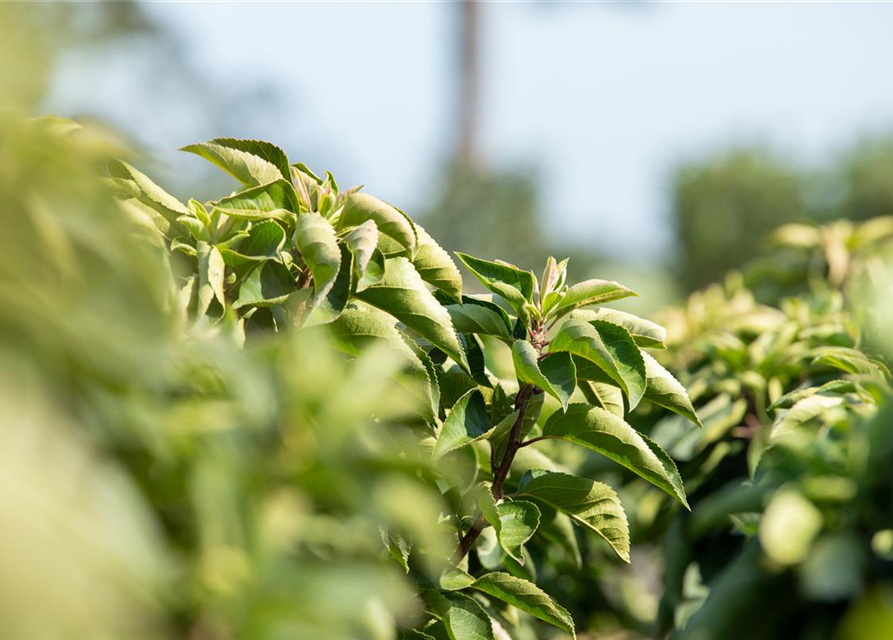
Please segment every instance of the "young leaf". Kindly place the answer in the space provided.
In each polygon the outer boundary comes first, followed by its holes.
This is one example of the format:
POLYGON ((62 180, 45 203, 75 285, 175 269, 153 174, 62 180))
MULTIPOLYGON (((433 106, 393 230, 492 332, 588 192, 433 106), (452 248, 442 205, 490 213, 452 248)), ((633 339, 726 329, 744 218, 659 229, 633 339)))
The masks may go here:
POLYGON ((638 347, 624 328, 605 321, 585 322, 570 320, 565 322, 548 347, 549 352, 568 352, 582 357, 596 364, 623 389, 629 400, 630 410, 634 409, 645 393, 646 385, 645 362, 638 347))
POLYGON ((488 615, 475 600, 463 594, 451 591, 443 592, 429 590, 424 593, 424 598, 434 614, 443 622, 451 640, 494 640, 492 623, 488 615))
POLYGON ((370 195, 362 193, 356 193, 349 196, 346 200, 338 221, 339 229, 349 229, 358 226, 371 219, 377 226, 379 233, 378 247, 385 257, 400 256, 413 257, 416 250, 417 239, 412 223, 405 215, 389 204, 370 195))
POLYGON ((516 497, 526 497, 550 506, 566 514, 578 524, 594 531, 608 543, 618 556, 626 562, 630 561, 629 527, 624 511, 614 490, 605 484, 563 473, 535 469, 528 472, 522 478, 516 497))
POLYGON ((468 363, 452 324, 449 314, 437 301, 427 288, 421 278, 407 259, 400 257, 386 260, 385 273, 382 281, 356 294, 360 299, 389 313, 444 352, 467 371, 468 363))
POLYGON ((553 314, 557 319, 578 308, 591 305, 602 304, 638 294, 615 282, 593 279, 581 282, 569 287, 560 301, 555 304, 553 314))
POLYGON ((560 438, 580 445, 602 454, 634 472, 677 499, 684 505, 688 506, 681 478, 675 465, 666 453, 655 444, 640 434, 622 419, 606 410, 582 404, 571 404, 565 414, 556 412, 549 417, 543 428, 543 436, 551 438, 560 438))
POLYGON ((494 529, 501 547, 512 558, 520 564, 524 565, 524 558, 521 551, 523 545, 532 537, 539 525, 540 511, 534 504, 526 501, 503 501, 497 505, 489 488, 484 487, 479 497, 478 504, 485 519, 494 529))
POLYGON ((460 302, 462 298, 462 279, 461 274, 449 254, 437 244, 425 230, 419 225, 415 224, 418 241, 413 263, 423 280, 446 294, 456 302, 460 302))
POLYGON ((473 389, 462 396, 453 406, 443 425, 436 442, 433 453, 434 459, 438 459, 451 451, 466 445, 485 436, 491 427, 485 401, 480 391, 473 389))
POLYGON ((532 583, 515 577, 503 572, 491 572, 483 575, 474 582, 472 588, 481 591, 564 631, 576 638, 573 620, 569 612, 559 605, 547 594, 532 583))
MULTIPOLYGON (((353 274, 353 256, 345 245, 338 245, 341 256, 341 260, 338 271, 332 284, 322 296, 316 296, 312 309, 304 321, 304 326, 311 326, 330 323, 339 317, 349 303, 353 274)), ((300 217, 304 217, 311 214, 305 214, 300 217)))
POLYGON ((527 306, 532 300, 535 280, 532 272, 521 270, 506 264, 489 261, 473 257, 463 253, 455 252, 462 262, 487 289, 505 299, 520 316, 526 318, 528 314, 527 306))
POLYGON ((627 330, 639 347, 665 348, 666 329, 662 326, 629 313, 607 308, 601 308, 596 310, 578 310, 571 313, 570 318, 586 321, 603 320, 620 326, 627 330))
POLYGON ((646 367, 647 384, 644 397, 655 404, 670 410, 690 420, 699 426, 703 426, 695 411, 684 387, 661 365, 649 354, 642 352, 646 367))
POLYGON ((343 239, 343 243, 347 245, 354 257, 354 268, 355 274, 358 280, 363 275, 371 259, 379 240, 379 233, 374 221, 368 220, 350 231, 343 239))
POLYGON ((544 359, 540 366, 536 349, 527 341, 519 340, 514 342, 512 349, 513 360, 517 378, 520 382, 533 384, 558 399, 565 411, 570 397, 576 387, 576 377, 574 364, 569 353, 558 353, 544 359))
POLYGON ((218 138, 207 142, 188 145, 180 149, 198 155, 210 161, 246 185, 252 186, 265 184, 281 178, 290 180, 289 164, 285 153, 279 148, 269 142, 254 140, 241 140, 229 138, 218 138))
POLYGON ((294 236, 294 242, 312 273, 315 293, 318 298, 324 296, 333 285, 340 269, 342 260, 342 254, 337 242, 335 231, 330 222, 317 213, 306 213, 298 216, 294 236))
POLYGON ((217 298, 221 305, 225 305, 223 286, 225 271, 225 265, 222 257, 217 248, 204 242, 198 242, 196 247, 197 253, 199 283, 197 316, 204 315, 213 299, 217 298))
POLYGON ((248 188, 211 203, 213 207, 231 217, 253 220, 286 217, 289 212, 298 213, 298 205, 293 186, 285 180, 281 178, 268 183, 248 188))

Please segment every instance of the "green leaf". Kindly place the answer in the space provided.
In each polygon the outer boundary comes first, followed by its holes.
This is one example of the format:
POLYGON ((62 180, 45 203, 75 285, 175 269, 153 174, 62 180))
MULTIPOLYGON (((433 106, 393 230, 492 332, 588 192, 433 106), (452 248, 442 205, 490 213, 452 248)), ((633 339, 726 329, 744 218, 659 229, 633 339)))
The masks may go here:
POLYGON ((199 283, 197 316, 204 315, 213 299, 217 299, 221 305, 225 305, 223 285, 225 274, 225 264, 221 255, 217 248, 200 241, 196 246, 197 254, 199 283))
POLYGON ((440 349, 467 371, 469 367, 466 358, 452 324, 449 313, 441 306, 427 288, 421 278, 407 258, 398 257, 386 260, 385 273, 381 281, 356 294, 360 299, 389 313, 440 349))
POLYGON ((799 401, 789 409, 783 412, 773 425, 771 431, 772 440, 782 437, 814 419, 819 417, 829 410, 840 406, 844 401, 844 397, 815 394, 807 397, 799 401))
POLYGON ((575 632, 573 620, 569 612, 559 605, 547 594, 532 583, 515 577, 503 572, 492 572, 482 576, 475 581, 472 587, 504 602, 568 633, 575 638, 575 632))
POLYGON ((549 352, 568 352, 582 357, 596 364, 623 389, 629 400, 630 410, 634 409, 646 391, 646 376, 645 363, 639 348, 626 330, 619 326, 603 321, 584 322, 576 320, 567 320, 548 346, 549 352))
POLYGON ((535 279, 533 273, 529 271, 524 271, 507 264, 489 261, 473 257, 463 253, 455 252, 460 260, 487 289, 505 299, 514 310, 526 321, 528 314, 527 307, 532 301, 535 279))
POLYGON ((442 621, 449 635, 450 640, 494 640, 492 623, 489 617, 480 605, 473 599, 463 594, 449 591, 443 593, 432 590, 424 591, 424 598, 434 614, 442 621))
POLYGON ((642 352, 646 367, 647 385, 644 397, 651 402, 676 413, 690 420, 699 426, 703 426, 695 411, 684 387, 661 365, 649 354, 642 352))
POLYGON ((566 514, 576 523, 592 530, 605 540, 620 558, 627 562, 630 561, 629 528, 625 514, 616 493, 605 484, 567 474, 536 469, 528 472, 522 478, 516 497, 526 497, 550 506, 566 514))
POLYGON ((379 233, 374 221, 367 220, 344 236, 343 243, 347 245, 354 257, 354 271, 358 281, 363 276, 377 246, 379 239, 379 233))
POLYGON ((409 566, 408 562, 412 546, 411 542, 398 533, 389 531, 384 526, 379 526, 379 530, 382 540, 386 547, 390 556, 399 563, 405 573, 409 573, 409 566))
POLYGON ((271 182, 245 189, 211 203, 213 207, 231 217, 253 220, 287 217, 288 213, 297 213, 299 209, 293 186, 285 180, 280 178, 271 182))
POLYGON ((286 235, 282 227, 273 220, 265 220, 252 225, 247 238, 239 244, 238 250, 230 249, 221 249, 225 261, 231 266, 236 267, 252 262, 258 262, 280 259, 279 253, 285 243, 286 235))
POLYGON ((445 307, 449 314, 457 331, 466 334, 492 335, 507 341, 511 340, 511 332, 500 314, 485 306, 473 304, 466 304, 460 305, 450 304, 445 307))
POLYGON ((453 406, 442 427, 437 439, 432 456, 437 459, 454 450, 484 437, 491 427, 484 398, 480 391, 473 389, 461 397, 453 406))
POLYGON ((462 279, 461 274, 449 254, 437 244, 425 230, 419 225, 415 224, 418 240, 415 255, 412 261, 423 280, 446 294, 455 301, 461 301, 462 295, 462 279))
POLYGON ((247 306, 267 307, 282 303, 295 289, 294 280, 287 268, 278 263, 270 261, 262 263, 251 271, 245 278, 240 286, 238 298, 233 307, 237 309, 247 306))
POLYGON ((285 153, 281 149, 270 143, 256 140, 243 140, 228 138, 219 138, 206 142, 184 146, 181 150, 198 155, 210 161, 246 185, 252 186, 265 184, 281 178, 288 180, 291 178, 288 160, 285 153))
POLYGON ((855 382, 848 380, 833 380, 820 386, 815 386, 796 390, 779 397, 769 408, 770 410, 785 409, 791 408, 795 404, 803 399, 816 394, 843 394, 856 392, 860 389, 855 382))
POLYGON ((588 402, 594 406, 600 407, 623 419, 625 411, 622 392, 618 387, 608 383, 582 379, 579 384, 581 391, 588 402))
POLYGON ((182 234, 185 230, 183 226, 177 222, 177 218, 184 215, 191 215, 186 205, 165 191, 145 175, 124 161, 116 160, 109 164, 109 172, 117 182, 126 182, 131 186, 130 190, 133 196, 159 214, 175 229, 176 234, 182 234))
POLYGON ((576 386, 576 374, 574 364, 569 353, 558 353, 546 358, 538 364, 538 353, 531 343, 522 340, 514 341, 512 348, 513 359, 516 375, 520 382, 532 384, 542 389, 557 399, 565 411, 569 400, 576 386))
POLYGON ((812 364, 829 366, 853 374, 867 375, 882 381, 889 380, 891 373, 883 362, 869 357, 855 349, 840 347, 825 347, 816 350, 812 364))
POLYGON ((635 295, 638 295, 617 282, 593 279, 581 282, 569 287, 559 302, 555 305, 553 313, 554 317, 558 318, 578 308, 591 305, 602 304, 635 295))
POLYGON ((582 404, 572 404, 564 414, 556 412, 549 417, 543 428, 543 437, 564 439, 602 454, 634 472, 679 500, 683 505, 688 506, 682 481, 674 463, 662 449, 635 430, 621 418, 603 409, 582 404))
POLYGON ((378 247, 385 257, 397 256, 414 257, 417 241, 416 234, 411 221, 400 211, 383 201, 370 195, 362 193, 354 193, 346 199, 338 221, 338 229, 349 229, 358 226, 371 219, 377 226, 379 233, 378 247))
POLYGON ((317 213, 306 213, 298 216, 294 236, 294 242, 313 276, 315 295, 319 298, 323 297, 334 284, 342 263, 342 253, 338 245, 334 228, 327 220, 317 213))
POLYGON ((489 488, 485 486, 479 496, 478 505, 485 519, 494 529, 501 547, 512 558, 520 564, 524 565, 524 558, 522 554, 522 546, 532 537, 539 525, 540 517, 540 511, 533 503, 525 501, 502 501, 497 504, 489 488))
MULTIPOLYGON (((345 245, 338 245, 341 256, 341 260, 338 272, 333 283, 322 296, 316 296, 311 310, 304 321, 303 326, 312 326, 330 323, 340 316, 349 302, 353 275, 353 256, 345 245)), ((300 217, 303 217, 311 214, 305 214, 300 217)))
POLYGON ((470 370, 470 374, 474 381, 483 387, 492 388, 492 383, 489 378, 487 372, 483 345, 478 337, 474 334, 463 334, 459 333, 460 339, 467 357, 470 370))
POLYGON ((373 344, 384 341, 422 368, 423 364, 405 342, 396 325, 395 319, 390 315, 364 303, 352 301, 335 321, 326 326, 333 337, 334 344, 339 350, 352 356, 357 356, 373 344))
POLYGON ((642 347, 665 348, 666 329, 655 323, 626 312, 605 308, 594 310, 578 310, 571 313, 570 318, 584 321, 603 320, 622 327, 627 330, 637 345, 642 347))

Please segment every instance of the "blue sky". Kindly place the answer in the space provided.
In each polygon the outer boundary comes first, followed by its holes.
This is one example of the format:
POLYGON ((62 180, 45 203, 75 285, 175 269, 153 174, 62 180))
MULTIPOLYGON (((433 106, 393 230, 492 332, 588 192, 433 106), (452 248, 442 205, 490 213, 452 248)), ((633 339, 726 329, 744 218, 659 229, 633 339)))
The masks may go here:
MULTIPOLYGON (((555 236, 589 240, 596 247, 640 262, 667 256, 670 245, 666 190, 668 173, 675 162, 735 143, 767 143, 782 154, 814 165, 858 136, 893 128, 893 4, 817 3, 668 4, 502 3, 483 5, 483 104, 481 144, 485 160, 496 166, 534 166, 539 172, 544 213, 555 236)), ((206 131, 199 120, 182 117, 161 79, 140 77, 123 59, 87 71, 72 64, 61 76, 51 105, 106 115, 148 141, 174 172, 189 170, 199 160, 170 151, 186 143, 220 134, 269 138, 282 143, 293 157, 318 168, 331 168, 343 183, 363 182, 369 191, 414 211, 432 190, 453 138, 456 7, 443 3, 326 3, 288 4, 150 3, 146 9, 160 24, 181 36, 190 66, 235 90, 218 105, 225 110, 240 86, 258 79, 277 88, 283 99, 232 131, 206 131), (129 106, 143 91, 162 93, 164 108, 147 115, 129 106)))

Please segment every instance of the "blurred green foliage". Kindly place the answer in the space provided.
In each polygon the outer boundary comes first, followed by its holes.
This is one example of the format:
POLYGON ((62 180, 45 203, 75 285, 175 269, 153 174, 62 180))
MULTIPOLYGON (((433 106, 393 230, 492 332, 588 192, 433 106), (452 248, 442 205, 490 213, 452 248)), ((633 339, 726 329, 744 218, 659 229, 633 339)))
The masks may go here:
POLYGON ((761 250, 764 237, 772 228, 786 222, 802 220, 807 214, 801 196, 800 178, 795 170, 761 152, 743 150, 684 166, 677 171, 672 185, 672 208, 677 244, 678 260, 675 272, 688 289, 695 289, 719 279, 730 269, 742 265, 761 250))
MULTIPOLYGON (((677 243, 676 266, 674 270, 684 286, 690 290, 721 280, 727 271, 740 268, 757 256, 768 253, 767 239, 773 229, 790 222, 822 222, 842 218, 859 221, 893 214, 893 141, 890 136, 878 136, 853 145, 839 154, 830 170, 817 174, 759 150, 741 149, 683 165, 676 173, 672 182, 672 213, 677 243)), ((774 266, 779 266, 779 259, 773 255, 774 266)), ((761 300, 763 291, 756 291, 761 300)))

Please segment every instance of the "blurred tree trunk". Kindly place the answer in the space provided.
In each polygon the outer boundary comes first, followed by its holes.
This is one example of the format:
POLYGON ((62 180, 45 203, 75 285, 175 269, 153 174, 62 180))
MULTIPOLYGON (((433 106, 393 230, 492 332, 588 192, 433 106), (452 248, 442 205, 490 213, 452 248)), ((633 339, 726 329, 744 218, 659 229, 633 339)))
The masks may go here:
POLYGON ((456 157, 459 164, 466 166, 474 163, 477 152, 477 142, 479 107, 479 3, 473 0, 464 0, 459 4, 460 16, 460 50, 458 124, 456 151, 456 157))

